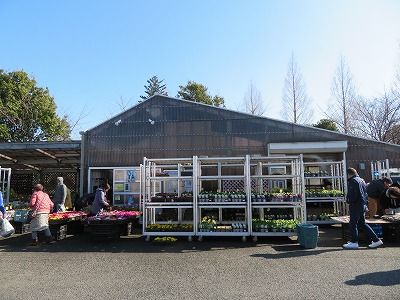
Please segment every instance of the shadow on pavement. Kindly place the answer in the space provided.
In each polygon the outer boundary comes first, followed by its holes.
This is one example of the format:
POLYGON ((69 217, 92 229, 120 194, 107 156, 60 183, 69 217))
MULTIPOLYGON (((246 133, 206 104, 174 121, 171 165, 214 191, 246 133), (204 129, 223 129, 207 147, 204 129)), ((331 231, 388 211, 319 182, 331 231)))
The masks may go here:
POLYGON ((399 285, 400 283, 400 270, 393 270, 391 271, 377 272, 373 273, 369 273, 361 275, 356 276, 353 280, 346 281, 345 284, 353 286, 363 285, 386 286, 399 285))
MULTIPOLYGON (((86 233, 79 235, 68 236, 66 239, 59 241, 54 244, 41 244, 38 246, 29 246, 30 240, 30 234, 15 235, 9 238, 4 239, 0 239, 0 252, 99 252, 122 253, 182 253, 208 251, 216 251, 232 249, 240 249, 256 247, 271 247, 280 253, 274 254, 270 254, 254 255, 254 257, 263 257, 269 259, 274 259, 294 257, 316 255, 328 252, 338 251, 342 251, 341 247, 343 243, 340 233, 336 228, 322 228, 317 249, 312 249, 306 250, 300 247, 295 238, 281 237, 259 237, 258 243, 251 242, 252 238, 247 236, 247 242, 242 242, 240 237, 204 237, 202 242, 197 242, 195 236, 192 242, 188 242, 186 238, 180 237, 176 243, 170 244, 158 244, 151 242, 145 242, 143 237, 139 235, 124 237, 116 240, 102 241, 98 241, 92 240, 90 235, 86 233)), ((386 242, 384 246, 389 246, 386 242)))
POLYGON ((251 257, 255 257, 269 259, 281 259, 299 257, 310 256, 322 254, 330 252, 344 251, 343 250, 342 248, 326 249, 321 249, 320 247, 315 249, 305 249, 303 248, 299 245, 279 245, 277 246, 272 246, 273 249, 280 253, 272 254, 257 254, 251 255, 251 257))
MULTIPOLYGON (((257 247, 263 247, 267 244, 256 243, 249 242, 242 242, 241 238, 231 237, 204 237, 202 242, 198 242, 194 237, 191 243, 185 238, 180 238, 176 243, 170 244, 159 244, 152 242, 146 242, 142 236, 138 235, 128 237, 124 237, 114 240, 97 241, 92 239, 88 234, 69 236, 65 239, 52 244, 48 244, 42 243, 38 246, 30 246, 30 234, 16 235, 9 238, 0 240, 0 252, 99 252, 122 253, 183 253, 207 251, 216 251, 232 249, 239 249, 257 247)), ((286 243, 291 241, 287 238, 285 240, 286 243)))

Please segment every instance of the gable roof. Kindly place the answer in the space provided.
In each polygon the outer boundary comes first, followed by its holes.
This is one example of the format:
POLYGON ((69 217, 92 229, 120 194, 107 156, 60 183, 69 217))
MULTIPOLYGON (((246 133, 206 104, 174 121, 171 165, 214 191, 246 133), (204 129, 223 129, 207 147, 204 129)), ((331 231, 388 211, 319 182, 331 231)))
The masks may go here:
POLYGON ((218 107, 197 102, 161 95, 155 95, 116 115, 94 127, 86 131, 88 132, 99 131, 104 127, 107 127, 110 123, 117 125, 116 123, 121 121, 127 117, 133 112, 144 106, 148 107, 160 101, 168 101, 171 103, 175 102, 180 103, 184 103, 194 108, 197 107, 201 107, 211 112, 220 113, 227 113, 236 116, 235 119, 249 119, 258 120, 283 125, 286 127, 291 127, 294 129, 301 129, 318 134, 318 133, 329 136, 335 140, 341 140, 356 139, 364 142, 392 146, 400 149, 400 145, 377 141, 372 139, 355 136, 354 135, 341 133, 328 130, 307 125, 298 124, 268 117, 254 115, 244 112, 237 111, 225 108, 226 107, 218 107))

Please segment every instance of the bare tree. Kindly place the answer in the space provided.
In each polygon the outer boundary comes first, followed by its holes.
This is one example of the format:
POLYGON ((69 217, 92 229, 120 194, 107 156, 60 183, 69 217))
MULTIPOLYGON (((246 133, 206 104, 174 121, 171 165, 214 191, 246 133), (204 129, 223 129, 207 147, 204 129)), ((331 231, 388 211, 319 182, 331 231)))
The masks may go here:
POLYGON ((288 65, 288 71, 285 80, 282 101, 283 99, 283 106, 282 113, 285 119, 294 123, 306 124, 310 122, 313 114, 313 110, 310 103, 311 102, 307 95, 304 81, 300 70, 294 58, 293 53, 288 65))
POLYGON ((356 94, 352 76, 347 65, 343 56, 341 56, 339 64, 336 70, 336 73, 333 79, 331 89, 331 93, 334 99, 333 103, 328 107, 328 111, 326 114, 329 118, 336 122, 339 127, 340 131, 346 133, 355 133, 352 129, 353 122, 349 121, 353 119, 354 111, 354 105, 356 98, 356 94))
POLYGON ((126 111, 129 106, 130 106, 130 102, 129 100, 127 101, 121 96, 118 102, 117 103, 118 107, 119 106, 121 112, 122 112, 126 111))
POLYGON ((251 82, 245 95, 244 100, 245 111, 253 115, 261 116, 265 113, 266 109, 263 103, 262 99, 261 94, 257 88, 256 88, 252 82, 251 82))
POLYGON ((375 140, 393 143, 398 143, 400 138, 398 134, 400 133, 400 97, 399 97, 393 93, 385 93, 382 97, 369 100, 359 100, 355 106, 356 113, 354 118, 356 126, 355 127, 355 133, 375 140))
POLYGON ((64 114, 65 118, 69 121, 72 138, 76 138, 79 137, 79 132, 83 129, 84 121, 90 114, 87 109, 86 105, 85 105, 77 116, 73 116, 70 114, 66 113, 64 114))
POLYGON ((399 124, 392 126, 387 133, 387 141, 394 144, 399 144, 400 146, 400 124, 399 124))
POLYGON ((395 80, 393 85, 392 92, 396 97, 400 97, 400 64, 397 69, 396 75, 395 76, 395 80))

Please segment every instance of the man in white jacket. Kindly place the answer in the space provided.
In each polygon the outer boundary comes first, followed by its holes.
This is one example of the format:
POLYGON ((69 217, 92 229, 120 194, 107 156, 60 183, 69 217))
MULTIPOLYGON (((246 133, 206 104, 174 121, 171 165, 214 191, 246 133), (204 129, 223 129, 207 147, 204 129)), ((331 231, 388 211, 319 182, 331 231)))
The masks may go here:
POLYGON ((67 188, 65 184, 63 182, 63 177, 57 177, 57 185, 55 190, 55 194, 53 199, 54 205, 54 212, 63 212, 66 210, 65 206, 65 202, 67 195, 67 188))

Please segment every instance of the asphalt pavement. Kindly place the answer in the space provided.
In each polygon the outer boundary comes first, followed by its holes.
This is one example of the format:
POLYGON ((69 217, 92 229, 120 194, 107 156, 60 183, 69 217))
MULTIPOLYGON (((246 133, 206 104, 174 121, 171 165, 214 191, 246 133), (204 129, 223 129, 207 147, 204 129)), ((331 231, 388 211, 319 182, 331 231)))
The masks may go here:
POLYGON ((196 241, 190 242, 183 238, 171 245, 159 245, 152 242, 146 242, 139 236, 129 237, 109 242, 92 242, 87 235, 73 236, 51 245, 43 244, 37 247, 29 246, 30 235, 16 235, 10 238, 0 240, 1 289, 0 299, 177 299, 380 299, 400 299, 400 244, 386 244, 383 248, 371 250, 364 245, 360 250, 342 250, 341 231, 337 228, 321 228, 319 248, 304 250, 297 243, 296 238, 264 238, 255 243, 251 241, 243 242, 238 238, 206 238, 201 242, 196 241))

